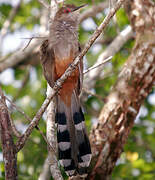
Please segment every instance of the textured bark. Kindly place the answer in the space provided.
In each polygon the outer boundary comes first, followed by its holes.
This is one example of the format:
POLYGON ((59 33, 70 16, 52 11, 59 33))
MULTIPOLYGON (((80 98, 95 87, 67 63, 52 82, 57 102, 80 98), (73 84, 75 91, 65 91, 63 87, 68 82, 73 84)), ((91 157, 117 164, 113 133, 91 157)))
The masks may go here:
POLYGON ((15 146, 13 140, 13 138, 11 134, 11 125, 8 113, 7 108, 3 99, 0 99, 0 120, 1 138, 2 146, 3 156, 5 167, 5 180, 17 180, 17 160, 15 150, 15 146))
POLYGON ((131 22, 133 29, 136 33, 136 40, 135 45, 130 56, 124 66, 118 77, 118 79, 111 92, 107 98, 106 103, 101 112, 99 118, 98 124, 92 128, 90 136, 91 143, 94 156, 93 162, 94 168, 88 179, 100 179, 104 180, 109 179, 116 162, 120 155, 122 151, 137 114, 144 100, 152 89, 153 83, 155 80, 155 18, 155 5, 152 1, 148 0, 131 0, 126 2, 125 8, 131 22))

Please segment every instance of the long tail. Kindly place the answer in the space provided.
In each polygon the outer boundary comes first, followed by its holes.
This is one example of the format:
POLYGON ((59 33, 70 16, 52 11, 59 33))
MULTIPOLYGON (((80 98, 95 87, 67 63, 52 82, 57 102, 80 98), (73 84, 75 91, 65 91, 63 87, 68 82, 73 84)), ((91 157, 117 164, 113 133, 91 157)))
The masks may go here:
POLYGON ((57 131, 58 151, 59 161, 61 165, 62 166, 63 166, 65 171, 68 176, 74 176, 78 174, 81 176, 85 176, 87 173, 87 167, 89 166, 91 159, 91 150, 90 145, 85 126, 84 117, 83 113, 80 106, 79 98, 77 95, 75 90, 74 90, 71 96, 71 103, 69 107, 65 104, 59 95, 58 94, 57 103, 56 121, 57 123, 57 131))

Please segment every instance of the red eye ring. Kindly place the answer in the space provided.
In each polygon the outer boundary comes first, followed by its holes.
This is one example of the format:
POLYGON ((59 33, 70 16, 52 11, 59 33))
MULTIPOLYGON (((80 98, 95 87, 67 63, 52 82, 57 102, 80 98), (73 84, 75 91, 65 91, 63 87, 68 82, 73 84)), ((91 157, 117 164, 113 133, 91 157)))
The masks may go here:
POLYGON ((71 12, 71 9, 67 8, 68 12, 71 12))
POLYGON ((67 8, 68 9, 64 9, 64 13, 70 13, 71 11, 71 9, 67 8))

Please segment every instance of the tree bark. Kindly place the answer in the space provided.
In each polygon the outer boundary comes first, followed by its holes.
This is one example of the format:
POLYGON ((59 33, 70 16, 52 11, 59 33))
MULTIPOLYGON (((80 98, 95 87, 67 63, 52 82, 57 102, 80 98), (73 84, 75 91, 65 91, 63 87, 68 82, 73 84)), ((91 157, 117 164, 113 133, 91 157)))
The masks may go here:
POLYGON ((135 119, 144 100, 147 96, 151 90, 155 79, 155 15, 155 4, 150 0, 131 0, 126 2, 125 8, 131 22, 132 27, 136 34, 136 39, 134 47, 128 59, 118 77, 118 79, 111 92, 107 98, 106 103, 101 112, 99 118, 98 124, 93 127, 90 135, 90 139, 93 153, 93 158, 92 162, 95 164, 91 174, 89 175, 88 179, 100 179, 105 180, 109 179, 116 162, 120 155, 123 149, 123 147, 127 139, 135 119))
POLYGON ((15 150, 15 146, 13 140, 12 133, 11 135, 12 130, 11 129, 11 125, 10 121, 9 116, 5 102, 4 98, 0 99, 0 120, 1 138, 2 146, 3 156, 5 167, 5 180, 17 180, 17 159, 15 150))

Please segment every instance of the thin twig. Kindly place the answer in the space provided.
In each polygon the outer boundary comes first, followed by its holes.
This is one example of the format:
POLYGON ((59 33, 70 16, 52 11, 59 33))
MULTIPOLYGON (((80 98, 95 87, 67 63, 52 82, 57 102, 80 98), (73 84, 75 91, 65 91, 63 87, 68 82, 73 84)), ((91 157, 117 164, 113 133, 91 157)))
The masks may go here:
POLYGON ((44 36, 46 37, 34 36, 33 37, 21 38, 22 39, 36 39, 34 38, 38 39, 36 38, 42 38, 46 39, 48 37, 44 36))
POLYGON ((96 64, 88 69, 84 72, 82 73, 85 74, 94 69, 97 68, 102 65, 106 63, 107 62, 109 62, 112 58, 114 56, 111 56, 109 57, 104 60, 103 61, 103 62, 96 64))
POLYGON ((83 87, 82 90, 83 91, 89 95, 93 96, 97 98, 101 101, 104 102, 104 98, 103 97, 99 95, 94 93, 86 88, 83 87))
POLYGON ((20 138, 22 135, 17 129, 14 123, 12 117, 11 119, 11 115, 9 111, 8 112, 8 113, 10 120, 12 133, 18 138, 20 138))
POLYGON ((24 54, 23 51, 19 49, 5 60, 3 64, 3 62, 0 62, 0 73, 6 69, 10 67, 12 68, 13 67, 17 64, 19 63, 26 58, 32 53, 32 49, 34 51, 39 45, 38 41, 34 41, 36 42, 32 42, 30 46, 24 51, 24 54))
MULTIPOLYGON (((94 65, 95 67, 98 63, 99 64, 105 59, 110 56, 114 56, 122 47, 133 35, 133 32, 131 26, 128 26, 117 36, 116 37, 110 44, 99 56, 95 64, 94 65)), ((95 69, 85 75, 84 84, 89 90, 93 88, 96 82, 96 81, 100 76, 102 71, 102 67, 99 67, 95 69)))
POLYGON ((0 39, 1 37, 1 43, 3 39, 5 35, 6 35, 11 24, 13 19, 17 13, 19 9, 22 2, 22 0, 20 0, 17 4, 17 5, 13 7, 11 11, 7 20, 5 21, 1 30, 0 37, 1 35, 0 39))
MULTIPOLYGON (((15 126, 12 119, 9 111, 8 112, 8 114, 11 126, 11 130, 14 135, 19 138, 20 136, 21 138, 21 133, 19 132, 18 131, 15 126)), ((6 95, 5 97, 2 90, 0 86, 0 95, 1 99, 3 99, 4 103, 7 99, 6 95)), ((8 107, 7 108, 6 103, 2 104, 5 105, 7 110, 8 110, 8 107)))
POLYGON ((42 4, 48 11, 50 8, 49 4, 45 1, 41 0, 38 0, 40 4, 42 4))
MULTIPOLYGON (((26 120, 27 119, 30 123, 31 122, 31 118, 20 108, 15 105, 9 98, 5 96, 6 99, 12 106, 14 108, 24 116, 26 120)), ((51 150, 55 152, 55 149, 49 144, 47 139, 43 132, 41 130, 37 125, 36 128, 42 136, 45 141, 50 149, 53 149, 51 150)), ((18 137, 22 137, 20 136, 22 135, 18 136, 18 137)))
POLYGON ((48 38, 46 37, 32 37, 28 38, 20 38, 23 39, 29 39, 29 41, 25 47, 24 46, 23 51, 28 47, 32 40, 36 38, 36 39, 39 38, 37 39, 48 38))
POLYGON ((5 96, 6 100, 10 103, 13 108, 14 108, 24 116, 24 118, 28 120, 29 121, 31 121, 31 118, 20 108, 15 105, 9 98, 5 96))
POLYGON ((108 2, 106 1, 101 3, 100 3, 96 5, 94 3, 92 7, 85 11, 80 15, 79 22, 81 22, 89 17, 93 17, 94 16, 98 13, 102 11, 106 8, 108 7, 108 2))
POLYGON ((116 4, 114 8, 113 7, 100 25, 95 31, 91 37, 83 50, 75 59, 73 63, 69 66, 65 72, 61 77, 61 78, 57 80, 53 88, 53 92, 47 97, 41 107, 38 111, 33 119, 26 130, 22 137, 17 141, 16 146, 16 150, 17 152, 22 148, 35 127, 37 125, 38 125, 40 119, 42 115, 45 111, 51 100, 53 98, 60 88, 65 80, 69 77, 76 68, 76 67, 80 61, 87 52, 92 45, 105 28, 108 24, 110 21, 110 20, 116 12, 121 6, 125 1, 126 0, 119 0, 116 4))

